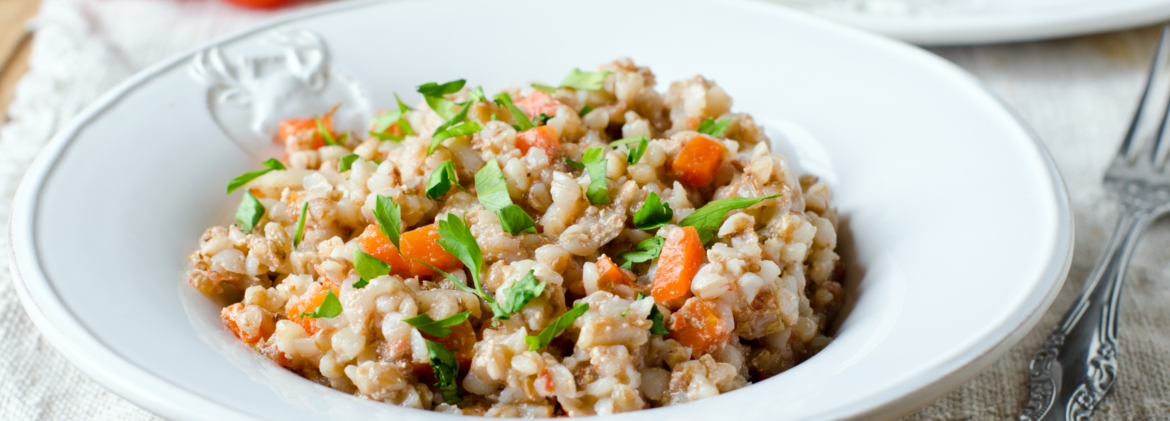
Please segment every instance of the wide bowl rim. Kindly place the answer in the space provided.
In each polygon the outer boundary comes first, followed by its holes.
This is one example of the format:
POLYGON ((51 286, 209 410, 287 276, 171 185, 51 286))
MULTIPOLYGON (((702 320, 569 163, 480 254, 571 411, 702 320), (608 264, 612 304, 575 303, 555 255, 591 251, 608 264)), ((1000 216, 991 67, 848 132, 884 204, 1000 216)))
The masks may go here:
MULTIPOLYGON (((260 419, 259 415, 241 412, 157 376, 114 352, 78 320, 55 292, 38 256, 34 228, 41 188, 63 153, 89 122, 102 115, 107 108, 138 87, 186 62, 199 51, 245 38, 286 23, 328 14, 385 3, 378 0, 360 0, 352 2, 311 7, 279 17, 205 44, 140 71, 108 91, 90 104, 47 142, 22 179, 13 201, 9 225, 9 250, 14 287, 27 313, 45 338, 75 366, 104 387, 151 412, 167 417, 215 420, 230 419, 260 419), (193 407, 202 408, 199 413, 186 412, 193 407)), ((1039 284, 1010 316, 967 349, 882 392, 819 415, 816 419, 837 419, 900 415, 943 394, 991 363, 1022 338, 1035 325, 1061 289, 1071 264, 1073 245, 1073 225, 1070 202, 1063 179, 1052 158, 1037 136, 1018 114, 973 76, 953 64, 916 47, 821 19, 750 0, 732 0, 737 7, 752 8, 811 23, 909 54, 916 54, 955 76, 959 76, 998 102, 1028 136, 1047 170, 1051 196, 1057 209, 1057 238, 1039 284)))

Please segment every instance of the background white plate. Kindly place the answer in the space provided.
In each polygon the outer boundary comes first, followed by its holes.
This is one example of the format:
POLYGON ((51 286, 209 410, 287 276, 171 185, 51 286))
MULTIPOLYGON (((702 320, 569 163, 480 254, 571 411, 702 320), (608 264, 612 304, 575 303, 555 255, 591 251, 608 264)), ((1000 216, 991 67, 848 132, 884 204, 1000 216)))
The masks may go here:
POLYGON ((1137 27, 1170 20, 1170 0, 765 0, 786 5, 833 20, 921 45, 949 45, 1012 42, 1079 35, 1137 27))
MULTIPOLYGON (((438 0, 334 5, 281 21, 287 27, 318 33, 328 47, 329 62, 362 85, 374 107, 390 106, 395 91, 415 102, 414 85, 463 77, 492 91, 509 82, 556 81, 569 70, 628 55, 656 70, 661 90, 670 81, 700 73, 715 79, 736 99, 734 110, 748 111, 791 142, 789 157, 830 181, 844 226, 840 250, 849 265, 848 289, 852 308, 834 343, 812 359, 779 376, 741 390, 691 404, 612 416, 621 420, 758 420, 880 418, 904 414, 960 384, 1014 344, 1037 320, 1061 286, 1071 258, 1071 218, 1062 182, 1046 153, 1019 121, 967 74, 947 62, 915 48, 757 2, 700 0, 495 1, 438 0)), ((225 136, 208 109, 208 88, 190 78, 188 54, 140 73, 91 106, 49 143, 28 173, 14 201, 11 240, 17 291, 33 321, 66 357, 111 390, 162 416, 178 419, 360 419, 429 420, 450 417, 360 399, 310 383, 255 355, 219 325, 216 308, 184 285, 185 258, 206 226, 227 223, 239 195, 223 196, 223 182, 258 165, 258 160, 225 136)), ((215 43, 229 57, 271 54, 262 42, 276 23, 215 43)))

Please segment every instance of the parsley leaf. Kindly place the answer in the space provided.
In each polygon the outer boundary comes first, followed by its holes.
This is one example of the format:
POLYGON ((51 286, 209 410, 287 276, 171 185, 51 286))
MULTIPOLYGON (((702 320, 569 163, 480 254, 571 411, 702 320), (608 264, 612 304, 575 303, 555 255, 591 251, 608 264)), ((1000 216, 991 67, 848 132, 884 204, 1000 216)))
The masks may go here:
POLYGON ((522 279, 499 291, 505 298, 502 302, 506 303, 500 306, 502 310, 508 314, 515 313, 519 311, 534 298, 540 295, 545 288, 547 282, 539 281, 534 275, 534 271, 530 270, 522 279))
MULTIPOLYGON (((459 135, 448 130, 456 125, 460 125, 466 121, 470 106, 464 106, 460 111, 443 124, 438 127, 432 135, 432 140, 427 153, 431 154, 438 145, 445 139, 459 135)), ((464 134, 476 133, 483 128, 478 126, 480 124, 472 122, 476 125, 456 130, 456 132, 461 133, 465 131, 470 131, 464 134), (474 129, 474 131, 469 130, 474 129)))
POLYGON ((511 97, 505 92, 495 96, 495 102, 509 111, 516 122, 516 131, 521 132, 533 128, 534 126, 523 110, 521 110, 516 106, 514 104, 511 97))
POLYGON ((547 93, 554 93, 557 89, 557 88, 550 86, 536 83, 532 83, 530 86, 535 89, 547 93))
POLYGON ((604 157, 604 149, 597 147, 593 147, 586 150, 582 157, 582 161, 590 178, 590 183, 587 190, 586 195, 590 203, 594 205, 605 204, 610 203, 610 198, 608 194, 608 185, 606 179, 607 161, 604 157))
POLYGON ((633 223, 635 227, 644 230, 659 228, 671 222, 673 218, 673 212, 668 203, 662 202, 658 194, 650 191, 642 207, 637 211, 633 217, 633 223))
POLYGON ((369 281, 381 276, 389 274, 391 270, 390 266, 381 260, 370 255, 355 247, 353 257, 354 266, 360 277, 359 281, 352 285, 356 288, 363 288, 367 285, 369 281))
POLYGON ((547 125, 547 121, 553 117, 542 112, 539 115, 535 120, 536 121, 536 125, 547 125))
POLYGON ((579 302, 571 309, 556 319, 542 330, 538 335, 534 336, 530 335, 526 336, 525 340, 531 351, 537 351, 548 345, 557 336, 562 332, 589 309, 589 303, 579 302))
POLYGON ((294 248, 298 247, 303 239, 304 233, 304 228, 307 217, 308 200, 303 203, 300 211, 293 240, 294 248))
POLYGON ((633 263, 640 263, 652 260, 658 257, 661 252, 665 239, 659 236, 655 236, 642 241, 637 244, 634 250, 619 253, 616 257, 625 262, 619 266, 625 269, 631 269, 633 263))
MULTIPOLYGON (((654 303, 647 319, 653 322, 649 332, 653 335, 664 335, 670 333, 665 326, 664 319, 664 315, 659 310, 656 303, 654 303)), ((648 296, 644 293, 639 291, 636 300, 640 300, 648 296)))
POLYGON ((645 152, 648 146, 648 140, 644 135, 636 138, 624 138, 610 143, 610 147, 616 147, 625 143, 629 151, 627 157, 627 161, 629 165, 633 165, 637 163, 645 152))
POLYGON ((397 101, 398 111, 383 111, 371 122, 372 128, 369 134, 381 140, 391 140, 397 142, 402 141, 405 136, 414 135, 414 131, 405 117, 405 113, 414 109, 405 105, 395 92, 396 103, 397 101), (396 123, 399 129, 403 132, 403 136, 397 136, 384 132, 388 129, 396 123))
POLYGON ((338 145, 343 144, 347 136, 343 135, 340 141, 334 138, 330 130, 326 128, 322 121, 320 117, 315 117, 317 129, 323 140, 327 145, 338 145))
MULTIPOLYGON (((483 264, 482 253, 475 239, 466 223, 456 215, 448 213, 447 218, 438 222, 438 231, 440 238, 435 240, 444 250, 457 258, 467 268, 470 273, 476 289, 482 297, 487 297, 489 302, 495 301, 482 292, 481 275, 483 264)), ((455 284, 463 284, 455 280, 455 284)))
POLYGON ((328 289, 326 297, 317 309, 312 312, 306 313, 302 313, 300 317, 302 319, 306 317, 315 318, 332 318, 338 316, 342 311, 342 306, 337 296, 333 293, 332 289, 328 289))
POLYGON ((429 96, 436 97, 459 92, 466 84, 466 79, 459 79, 441 84, 433 82, 428 82, 417 87, 417 92, 425 96, 429 96))
POLYGON ((594 109, 590 106, 588 105, 584 105, 578 112, 579 117, 583 117, 591 112, 594 109))
POLYGON ((428 355, 432 367, 437 381, 434 386, 439 389, 444 401, 448 404, 457 404, 463 400, 459 391, 456 379, 459 369, 459 365, 454 356, 453 352, 440 343, 424 339, 427 347, 428 355))
POLYGON ((348 171, 352 168, 352 165, 360 156, 356 154, 350 154, 340 158, 339 163, 338 172, 341 173, 348 171))
POLYGON ((521 208, 513 203, 510 197, 504 178, 495 157, 477 171, 475 177, 475 182, 478 200, 484 208, 497 214, 500 220, 502 228, 511 235, 515 235, 525 232, 535 233, 535 221, 521 208))
POLYGON ((253 180, 269 172, 276 170, 287 170, 283 163, 273 158, 272 157, 262 163, 266 168, 245 173, 232 179, 227 186, 227 193, 229 194, 253 180))
POLYGON ((710 202, 689 215, 677 224, 682 227, 689 226, 697 228, 701 240, 705 245, 715 238, 715 233, 721 223, 726 213, 732 210, 747 208, 765 200, 773 199, 781 195, 771 195, 771 196, 751 198, 745 197, 734 197, 717 200, 710 202))
POLYGON ((235 218, 240 224, 241 231, 251 231, 265 214, 265 208, 255 197, 250 191, 246 191, 240 205, 238 206, 235 218))
POLYGON ((445 337, 451 333, 450 328, 464 323, 469 318, 469 311, 464 311, 437 321, 432 319, 428 314, 422 313, 416 316, 404 319, 405 322, 419 330, 421 332, 431 336, 441 338, 445 337))
POLYGON ((587 72, 574 68, 563 80, 560 86, 583 90, 598 90, 602 89, 605 80, 612 72, 608 71, 592 72, 587 72))
POLYGON ((708 118, 703 121, 698 128, 697 132, 718 138, 722 137, 724 132, 729 126, 731 119, 726 117, 715 120, 708 118))
POLYGON ((391 241, 395 248, 400 250, 400 237, 402 226, 400 207, 391 198, 379 195, 376 198, 373 214, 378 223, 380 231, 391 241))
POLYGON ((585 165, 582 163, 578 162, 566 157, 564 160, 565 163, 575 168, 580 169, 584 169, 585 165))
POLYGON ((426 196, 437 201, 450 190, 453 185, 458 185, 458 177, 452 161, 448 159, 431 171, 426 187, 426 196))
POLYGON ((483 90, 481 86, 477 86, 469 92, 468 97, 468 102, 486 101, 486 95, 483 90))

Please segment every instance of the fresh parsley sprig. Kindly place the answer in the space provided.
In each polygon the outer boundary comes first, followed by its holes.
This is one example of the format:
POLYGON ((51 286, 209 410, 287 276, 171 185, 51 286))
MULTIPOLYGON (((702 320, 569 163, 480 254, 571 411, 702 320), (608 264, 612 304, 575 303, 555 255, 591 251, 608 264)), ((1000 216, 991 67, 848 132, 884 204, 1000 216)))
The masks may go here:
POLYGON ((353 255, 353 261, 355 269, 358 272, 360 279, 351 286, 360 289, 368 285, 369 281, 381 276, 389 274, 391 270, 390 266, 381 260, 364 252, 359 248, 355 247, 353 255))
POLYGON ((659 228, 671 222, 673 218, 673 211, 668 203, 662 202, 658 194, 650 191, 643 205, 633 216, 633 223, 636 228, 644 230, 659 228))
POLYGON ((304 228, 307 217, 308 200, 302 204, 297 222, 293 240, 293 244, 294 248, 298 247, 301 242, 302 242, 304 234, 304 228))
POLYGON ((464 323, 469 317, 469 311, 464 311, 454 315, 435 321, 426 312, 403 320, 421 332, 434 337, 441 338, 445 337, 450 334, 452 330, 450 328, 464 323))
POLYGON ((251 231, 259 222, 264 215, 266 211, 264 207, 250 191, 246 191, 240 205, 238 206, 235 218, 240 225, 241 230, 246 231, 251 231))
POLYGON ((535 127, 531 120, 527 116, 524 111, 515 106, 512 99, 508 93, 504 92, 495 96, 495 102, 509 111, 516 123, 514 127, 519 133, 535 127))
POLYGON ((360 156, 356 154, 350 154, 340 158, 339 161, 338 172, 343 173, 350 170, 353 164, 360 156))
POLYGON ((467 82, 463 79, 459 79, 454 81, 438 84, 434 82, 429 82, 417 87, 417 92, 423 95, 425 100, 430 107, 441 117, 448 120, 455 116, 454 110, 456 103, 444 97, 444 95, 453 94, 460 91, 467 82))
POLYGON ((371 135, 383 141, 388 140, 399 142, 403 140, 406 136, 414 135, 413 129, 405 117, 405 113, 414 109, 405 105, 399 97, 395 94, 398 110, 384 111, 373 120, 372 125, 371 135), (396 136, 385 131, 396 123, 399 129, 403 132, 403 136, 396 136))
POLYGON ((535 89, 547 93, 552 93, 556 92, 557 88, 550 86, 537 83, 532 83, 530 86, 535 89))
POLYGON ((574 307, 556 319, 542 330, 537 336, 529 335, 524 338, 529 347, 530 351, 537 351, 548 345, 554 338, 558 336, 579 317, 588 311, 589 307, 588 303, 578 302, 574 307))
POLYGON ((725 214, 730 211, 750 207, 762 201, 777 198, 780 194, 768 196, 751 198, 745 197, 734 197, 716 200, 708 203, 680 221, 678 225, 683 227, 688 226, 696 228, 703 243, 707 244, 715 238, 715 232, 723 221, 725 214))
POLYGON ((286 170, 285 164, 275 159, 270 158, 262 163, 265 167, 265 168, 244 173, 232 179, 227 186, 227 193, 229 194, 253 180, 269 172, 276 170, 286 170))
POLYGON ((611 201, 608 192, 608 185, 606 180, 607 164, 607 159, 604 158, 604 150, 599 147, 593 147, 587 149, 582 157, 582 162, 590 178, 590 183, 587 189, 586 195, 590 203, 594 205, 607 204, 611 201))
POLYGON ((327 145, 342 145, 348 140, 348 133, 343 133, 340 138, 334 138, 334 137, 330 129, 325 127, 324 123, 320 117, 315 117, 316 126, 319 134, 327 145))
POLYGON ((424 339, 427 347, 428 355, 432 367, 437 381, 435 385, 440 391, 444 401, 448 404, 457 404, 463 400, 459 391, 456 379, 459 370, 459 366, 458 362, 455 358, 453 352, 440 343, 424 339))
POLYGON ((431 171, 426 187, 426 196, 434 200, 438 200, 450 190, 452 186, 459 186, 458 177, 452 161, 448 159, 431 171))
POLYGON ((510 197, 505 180, 496 159, 494 157, 475 173, 475 181, 477 196, 480 203, 487 210, 496 213, 504 230, 513 236, 522 233, 536 233, 535 221, 521 208, 513 203, 510 197))
MULTIPOLYGON (((659 310, 656 303, 652 303, 652 308, 647 318, 653 323, 650 329, 650 333, 654 335, 664 335, 669 333, 668 329, 665 327, 664 316, 659 310)), ((644 293, 639 291, 636 300, 642 300, 648 296, 644 293)))
POLYGON ((500 294, 505 298, 500 308, 508 315, 518 312, 533 299, 541 294, 544 290, 546 286, 546 282, 538 281, 534 275, 534 271, 530 270, 523 278, 509 286, 500 290, 500 294))
POLYGON ((612 73, 611 71, 589 72, 582 71, 575 67, 562 81, 560 86, 582 90, 599 90, 603 88, 605 79, 612 73))
POLYGON ((616 257, 624 261, 619 267, 626 269, 631 269, 633 263, 640 263, 652 260, 658 257, 663 247, 665 239, 660 236, 654 236, 640 242, 636 245, 634 250, 627 251, 619 253, 616 257))
POLYGON ((337 296, 333 293, 332 289, 328 289, 326 297, 318 307, 318 308, 311 312, 301 314, 300 317, 302 319, 306 317, 315 318, 332 318, 338 316, 342 311, 342 305, 337 296))
POLYGON ((382 195, 377 195, 373 212, 373 214, 379 226, 379 230, 389 239, 396 249, 401 249, 400 244, 400 237, 402 229, 401 212, 399 205, 390 198, 382 195))
POLYGON ((578 112, 578 117, 583 117, 591 112, 593 109, 592 107, 588 105, 584 105, 578 112))
POLYGON ((697 132, 717 138, 721 138, 731 122, 730 118, 725 117, 715 120, 708 118, 703 121, 698 128, 697 132))

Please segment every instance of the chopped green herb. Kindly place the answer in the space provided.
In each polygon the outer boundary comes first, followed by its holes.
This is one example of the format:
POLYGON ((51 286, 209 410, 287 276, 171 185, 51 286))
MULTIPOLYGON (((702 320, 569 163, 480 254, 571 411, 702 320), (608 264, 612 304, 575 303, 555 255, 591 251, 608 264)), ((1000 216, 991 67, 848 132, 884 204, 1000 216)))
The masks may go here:
POLYGON ((423 96, 429 106, 441 117, 448 120, 452 119, 457 114, 454 110, 457 105, 455 102, 442 96, 423 96))
POLYGON ((391 241, 395 248, 401 250, 400 243, 400 237, 402 226, 400 207, 389 197, 378 195, 376 198, 373 214, 378 223, 380 231, 391 241))
POLYGON ((566 157, 564 160, 565 163, 575 168, 580 169, 584 169, 585 165, 584 164, 580 162, 574 161, 571 159, 566 157))
POLYGON ((269 172, 276 170, 286 170, 286 167, 279 161, 270 157, 269 159, 263 162, 263 165, 267 168, 248 172, 236 177, 230 181, 227 186, 227 193, 229 194, 253 180, 269 172))
POLYGON ((612 72, 608 71, 592 72, 587 72, 574 68, 564 79, 561 83, 560 87, 565 87, 583 90, 598 90, 602 89, 605 80, 612 72))
POLYGON ((464 311, 437 321, 432 319, 428 314, 422 313, 416 316, 405 319, 404 321, 417 329, 421 332, 434 337, 441 338, 445 337, 451 333, 450 328, 464 323, 469 317, 469 311, 464 311))
POLYGON ((514 104, 511 97, 505 92, 495 96, 495 102, 501 106, 505 107, 511 114, 516 123, 516 131, 521 132, 533 128, 534 126, 523 110, 521 110, 516 106, 514 104))
POLYGON ((499 293, 503 295, 501 308, 505 313, 510 314, 518 312, 530 301, 541 294, 545 288, 546 283, 542 281, 538 281, 534 275, 534 271, 530 270, 522 279, 505 288, 501 289, 499 293))
POLYGON ((241 230, 246 231, 251 231, 259 222, 265 213, 265 207, 252 195, 250 191, 246 191, 240 205, 238 206, 235 218, 240 225, 241 230))
POLYGON ((697 132, 718 138, 722 137, 724 132, 729 126, 731 119, 726 117, 715 120, 709 118, 705 119, 700 125, 697 132))
POLYGON ((582 161, 590 178, 590 183, 587 190, 586 195, 590 203, 596 205, 609 203, 608 186, 606 179, 607 161, 604 157, 604 149, 597 147, 593 147, 586 150, 582 157, 582 161))
POLYGON ((450 190, 453 185, 458 185, 458 177, 452 161, 448 159, 431 171, 426 188, 426 196, 437 201, 450 190))
POLYGON ((588 303, 578 302, 574 307, 556 319, 542 330, 538 335, 534 336, 530 335, 526 336, 525 340, 531 351, 537 351, 548 345, 557 336, 562 332, 589 309, 588 303))
POLYGON ((635 227, 644 230, 659 228, 671 222, 673 218, 673 212, 668 203, 662 202, 658 194, 650 191, 642 207, 637 211, 633 217, 633 223, 635 227))
POLYGON ((628 314, 629 313, 629 309, 628 308, 624 310, 620 313, 621 318, 622 317, 626 317, 628 314))
POLYGON ((322 137, 323 141, 328 145, 339 145, 345 142, 347 136, 343 135, 342 139, 340 141, 334 138, 330 130, 326 128, 322 121, 320 117, 315 117, 316 125, 319 133, 322 137))
POLYGON ((486 101, 486 96, 481 86, 477 86, 469 92, 468 97, 468 102, 486 101))
POLYGON ((388 140, 399 142, 403 140, 405 136, 414 135, 414 131, 405 117, 405 113, 413 109, 404 104, 397 94, 395 94, 398 109, 395 111, 384 111, 375 118, 372 123, 373 128, 370 132, 371 135, 378 138, 383 141, 388 140), (385 131, 397 122, 399 129, 403 132, 403 136, 396 136, 385 131))
POLYGON ((437 380, 434 386, 439 389, 445 403, 450 404, 456 404, 463 401, 456 380, 459 370, 459 366, 458 362, 455 358, 453 352, 440 343, 424 339, 427 347, 428 355, 435 376, 437 380))
POLYGON ((619 253, 616 257, 625 262, 619 266, 625 269, 631 269, 633 263, 640 263, 652 260, 658 257, 661 252, 665 239, 659 236, 655 236, 642 241, 637 244, 634 250, 619 253))
POLYGON ((333 293, 332 289, 327 289, 327 294, 320 306, 312 312, 302 313, 300 317, 302 319, 306 317, 315 318, 332 318, 338 316, 342 311, 342 306, 337 296, 333 293))
MULTIPOLYGON (((656 335, 662 335, 670 333, 666 328, 664 322, 664 316, 657 307, 657 304, 652 304, 652 308, 650 313, 647 318, 647 319, 652 321, 652 325, 650 329, 650 333, 656 335)), ((643 292, 639 292, 637 295, 635 300, 641 300, 648 296, 643 292)))
POLYGON ((547 125, 547 121, 553 117, 541 112, 540 115, 535 119, 536 125, 547 125))
POLYGON ((360 156, 356 154, 350 154, 340 158, 339 163, 338 172, 341 173, 348 171, 352 168, 352 165, 360 156))
POLYGON ((308 201, 305 201, 301 207, 295 232, 293 242, 294 248, 298 247, 303 239, 304 233, 304 228, 307 216, 308 201))
POLYGON ((431 96, 435 97, 444 95, 458 93, 466 84, 466 79, 460 79, 440 84, 433 82, 428 82, 417 87, 417 92, 425 96, 431 96))
POLYGON ((591 112, 594 109, 590 106, 588 105, 584 105, 578 112, 579 117, 583 117, 591 112))
POLYGON ((482 129, 478 123, 472 122, 476 125, 458 129, 454 132, 448 130, 454 127, 452 126, 460 125, 466 121, 470 106, 464 106, 460 111, 443 124, 438 127, 432 135, 432 140, 428 150, 428 155, 432 153, 437 146, 444 140, 451 137, 458 136, 456 133, 468 132, 467 134, 475 133, 482 129))
MULTIPOLYGON (((458 259, 470 273, 476 290, 482 297, 486 297, 491 301, 495 301, 482 292, 481 275, 483 264, 482 253, 475 239, 466 223, 456 215, 448 213, 447 218, 438 221, 438 232, 440 236, 436 241, 444 250, 458 259)), ((455 284, 462 284, 460 281, 455 284)))
POLYGON ((355 247, 353 257, 353 261, 355 269, 359 274, 360 280, 352 285, 356 288, 363 288, 368 285, 369 281, 381 276, 389 274, 391 270, 390 266, 384 262, 364 252, 359 248, 355 247))
POLYGON ((557 89, 557 88, 550 86, 536 83, 532 83, 531 87, 537 90, 547 93, 554 93, 557 89))
POLYGON ((648 139, 644 136, 637 137, 625 138, 610 143, 610 147, 616 147, 623 144, 627 146, 628 150, 627 161, 629 165, 633 165, 637 163, 645 152, 648 146, 648 139))
POLYGON ((732 210, 747 208, 765 200, 773 199, 781 196, 777 194, 769 196, 752 198, 742 197, 734 197, 717 200, 710 202, 689 215, 677 224, 682 227, 689 226, 697 228, 701 240, 705 245, 715 238, 715 232, 723 221, 725 214, 732 210))
MULTIPOLYGON (((438 144, 449 138, 474 134, 482 130, 483 128, 481 124, 475 121, 464 121, 447 127, 433 135, 432 144, 437 147, 438 144)), ((433 148, 431 150, 433 153, 433 148)))
POLYGON ((478 200, 484 208, 497 214, 505 231, 512 235, 516 235, 525 232, 535 233, 535 221, 521 208, 512 202, 507 186, 497 161, 493 158, 478 171, 475 176, 475 182, 478 200))

